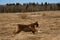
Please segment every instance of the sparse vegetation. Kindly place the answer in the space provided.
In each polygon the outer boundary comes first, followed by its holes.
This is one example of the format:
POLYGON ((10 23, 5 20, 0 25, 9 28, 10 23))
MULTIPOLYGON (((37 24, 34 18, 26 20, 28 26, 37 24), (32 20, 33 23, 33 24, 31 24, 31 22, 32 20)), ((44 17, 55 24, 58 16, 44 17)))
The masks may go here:
POLYGON ((30 13, 12 13, 11 14, 9 13, 7 14, 8 13, 0 14, 0 40, 58 40, 59 39, 60 40, 60 18, 57 17, 60 16, 60 11, 43 11, 43 12, 40 11, 40 12, 32 12, 32 13, 30 12, 30 13), (37 28, 40 32, 39 33, 33 34, 31 32, 21 32, 18 34, 17 35, 14 35, 14 33, 13 32, 17 31, 18 29, 17 29, 17 24, 30 24, 32 22, 38 21, 39 24, 39 28, 37 28), (42 17, 38 16, 31 17, 31 15, 43 15, 42 17), (31 18, 31 19, 27 19, 28 17, 31 18), (43 16, 46 16, 46 18, 43 17, 43 16), (49 16, 51 16, 51 18, 49 16), (56 17, 54 18, 54 17, 56 17), (31 19, 33 19, 31 20, 31 19), (43 31, 41 32, 41 31, 43 31), (43 17, 43 18, 42 17, 43 17))

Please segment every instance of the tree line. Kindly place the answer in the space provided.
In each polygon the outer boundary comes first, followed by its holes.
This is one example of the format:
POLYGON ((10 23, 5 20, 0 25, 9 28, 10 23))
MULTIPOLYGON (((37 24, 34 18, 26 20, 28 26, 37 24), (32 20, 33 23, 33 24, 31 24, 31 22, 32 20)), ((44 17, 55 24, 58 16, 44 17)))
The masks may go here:
POLYGON ((40 3, 42 4, 36 3, 22 3, 24 4, 16 3, 15 5, 15 3, 3 5, 0 5, 0 13, 8 13, 21 12, 30 12, 43 11, 51 11, 60 10, 60 3, 50 3, 44 2, 46 3, 40 3))

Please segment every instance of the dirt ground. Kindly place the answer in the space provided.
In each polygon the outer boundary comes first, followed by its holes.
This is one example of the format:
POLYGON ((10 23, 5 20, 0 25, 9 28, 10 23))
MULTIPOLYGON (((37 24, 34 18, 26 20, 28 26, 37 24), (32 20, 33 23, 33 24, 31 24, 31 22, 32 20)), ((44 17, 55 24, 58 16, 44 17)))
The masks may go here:
POLYGON ((44 11, 40 12, 32 12, 28 13, 30 12, 24 13, 4 13, 0 14, 0 40, 60 40, 60 11, 44 11), (35 34, 32 34, 32 32, 25 32, 23 31, 18 34, 14 36, 14 33, 12 32, 16 32, 18 29, 17 28, 17 24, 26 24, 27 25, 35 22, 38 21, 39 25, 40 26, 36 29, 40 31, 39 32, 35 34))

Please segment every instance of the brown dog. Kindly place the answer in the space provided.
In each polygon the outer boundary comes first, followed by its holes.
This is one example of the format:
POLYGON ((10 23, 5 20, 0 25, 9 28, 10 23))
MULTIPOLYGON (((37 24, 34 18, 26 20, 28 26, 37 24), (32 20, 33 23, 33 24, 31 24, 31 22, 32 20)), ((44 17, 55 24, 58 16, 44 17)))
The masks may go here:
POLYGON ((17 34, 21 31, 29 32, 30 30, 34 35, 36 31, 37 33, 37 29, 34 28, 39 26, 38 23, 39 22, 36 22, 28 25, 18 24, 17 23, 18 27, 18 31, 15 33, 17 34))

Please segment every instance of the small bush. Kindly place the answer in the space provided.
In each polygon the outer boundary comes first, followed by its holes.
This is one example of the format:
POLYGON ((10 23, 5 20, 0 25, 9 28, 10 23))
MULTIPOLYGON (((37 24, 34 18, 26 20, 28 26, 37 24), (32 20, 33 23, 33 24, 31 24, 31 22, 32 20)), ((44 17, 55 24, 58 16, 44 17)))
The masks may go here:
POLYGON ((27 15, 26 14, 22 14, 24 15, 21 15, 22 20, 23 19, 27 19, 27 15))

